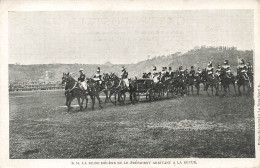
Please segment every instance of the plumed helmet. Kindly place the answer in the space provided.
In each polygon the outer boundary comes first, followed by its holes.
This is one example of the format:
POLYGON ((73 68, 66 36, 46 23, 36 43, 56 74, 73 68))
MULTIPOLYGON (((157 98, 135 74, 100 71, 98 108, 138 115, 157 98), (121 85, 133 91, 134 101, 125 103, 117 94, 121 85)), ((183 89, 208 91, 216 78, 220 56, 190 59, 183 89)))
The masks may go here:
POLYGON ((100 67, 98 67, 97 70, 97 72, 100 72, 100 67))
POLYGON ((84 71, 83 70, 82 67, 79 71, 80 72, 84 71))
POLYGON ((228 60, 226 60, 225 59, 224 64, 228 64, 228 60))
POLYGON ((245 64, 245 62, 242 58, 240 61, 241 64, 245 64))
POLYGON ((157 70, 156 66, 154 64, 153 69, 154 71, 157 70))
POLYGON ((212 66, 212 62, 210 61, 208 65, 208 66, 212 66))
POLYGON ((124 71, 126 69, 125 66, 122 66, 122 71, 124 71))

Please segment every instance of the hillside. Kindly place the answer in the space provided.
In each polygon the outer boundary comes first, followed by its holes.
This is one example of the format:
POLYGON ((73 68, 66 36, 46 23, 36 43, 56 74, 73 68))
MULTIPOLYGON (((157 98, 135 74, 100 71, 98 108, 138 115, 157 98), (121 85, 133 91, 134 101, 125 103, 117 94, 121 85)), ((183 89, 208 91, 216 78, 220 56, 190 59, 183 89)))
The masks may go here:
MULTIPOLYGON (((246 62, 248 61, 253 62, 253 50, 245 51, 237 50, 234 48, 210 47, 203 47, 194 49, 182 54, 183 53, 178 53, 170 54, 166 56, 159 56, 148 59, 135 64, 129 64, 125 65, 130 77, 135 77, 133 76, 141 77, 143 72, 148 72, 152 71, 152 66, 155 64, 160 71, 162 66, 171 66, 175 71, 181 64, 185 68, 190 69, 191 64, 196 68, 198 67, 205 68, 210 60, 215 68, 218 63, 222 65, 224 60, 228 59, 230 64, 233 71, 235 71, 237 64, 237 58, 243 58, 246 62)), ((79 75, 78 71, 81 67, 84 69, 86 76, 93 76, 96 72, 97 67, 100 67, 102 73, 107 72, 114 72, 118 75, 120 74, 122 65, 107 63, 104 65, 74 64, 52 64, 30 65, 19 65, 9 64, 9 82, 20 82, 37 81, 46 79, 46 73, 50 81, 61 81, 61 79, 63 72, 73 72, 75 77, 79 75)))

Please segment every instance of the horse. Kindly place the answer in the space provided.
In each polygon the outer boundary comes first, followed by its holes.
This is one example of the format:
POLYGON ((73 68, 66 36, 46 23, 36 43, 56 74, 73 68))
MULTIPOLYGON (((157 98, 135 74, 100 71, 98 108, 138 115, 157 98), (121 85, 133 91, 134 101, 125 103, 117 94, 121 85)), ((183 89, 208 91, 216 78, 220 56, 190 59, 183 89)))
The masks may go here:
POLYGON ((76 98, 77 98, 79 106, 81 111, 83 110, 83 106, 84 100, 86 100, 86 104, 85 108, 86 110, 88 101, 86 93, 80 88, 79 84, 76 80, 71 77, 69 73, 63 73, 62 80, 62 84, 65 84, 65 89, 66 103, 65 103, 68 108, 68 112, 72 109, 71 104, 72 101, 76 98), (82 101, 79 100, 82 99, 82 101))
POLYGON ((224 92, 225 96, 227 92, 227 88, 230 92, 229 85, 233 85, 233 87, 236 94, 236 78, 232 75, 227 74, 225 70, 222 70, 219 77, 221 85, 223 86, 224 90, 224 92))
POLYGON ((207 91, 207 95, 209 96, 208 89, 210 86, 212 90, 212 96, 213 94, 213 89, 214 87, 216 92, 215 95, 218 96, 219 85, 219 81, 217 79, 216 75, 210 75, 207 73, 203 73, 202 80, 203 81, 205 81, 205 90, 207 91))
POLYGON ((176 84, 175 87, 176 85, 177 94, 180 93, 182 94, 180 95, 183 95, 187 93, 186 78, 184 75, 178 74, 175 79, 176 80, 175 83, 176 84))
POLYGON ((240 87, 242 86, 244 87, 246 86, 248 91, 248 95, 250 93, 252 86, 252 84, 249 77, 245 75, 247 74, 243 73, 239 73, 237 76, 237 83, 239 95, 241 95, 240 87))
POLYGON ((134 103, 138 101, 137 98, 138 97, 137 92, 137 85, 136 80, 129 80, 129 88, 127 88, 122 80, 117 76, 113 73, 111 73, 110 77, 112 82, 112 86, 110 90, 109 98, 116 106, 117 101, 121 104, 120 105, 124 104, 125 99, 126 97, 126 93, 128 92, 130 96, 130 99, 131 103, 134 103), (111 96, 114 95, 114 103, 111 99, 111 96), (118 99, 118 101, 116 98, 117 95, 118 99))
POLYGON ((195 80, 194 82, 195 77, 191 74, 190 74, 186 76, 186 82, 187 90, 187 94, 189 94, 190 88, 191 86, 191 90, 193 96, 193 87, 195 84, 195 80))
POLYGON ((201 77, 202 76, 196 75, 195 74, 194 81, 195 84, 194 84, 197 90, 197 95, 199 95, 200 87, 200 83, 202 82, 201 77))
POLYGON ((92 100, 92 110, 94 110, 95 100, 96 97, 99 103, 99 107, 102 108, 103 108, 101 104, 102 101, 101 100, 99 95, 102 90, 102 86, 101 88, 94 79, 90 78, 86 78, 87 84, 88 88, 87 86, 87 91, 86 93, 88 96, 89 94, 92 100))

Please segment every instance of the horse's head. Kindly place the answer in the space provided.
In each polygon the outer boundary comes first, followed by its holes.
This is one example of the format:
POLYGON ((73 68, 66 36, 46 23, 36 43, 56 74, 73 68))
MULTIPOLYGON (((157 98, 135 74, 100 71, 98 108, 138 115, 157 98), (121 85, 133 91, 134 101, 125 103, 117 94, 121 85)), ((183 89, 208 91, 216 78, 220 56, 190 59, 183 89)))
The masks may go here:
POLYGON ((66 84, 68 82, 69 78, 69 73, 65 74, 67 73, 63 73, 62 80, 62 84, 66 84))

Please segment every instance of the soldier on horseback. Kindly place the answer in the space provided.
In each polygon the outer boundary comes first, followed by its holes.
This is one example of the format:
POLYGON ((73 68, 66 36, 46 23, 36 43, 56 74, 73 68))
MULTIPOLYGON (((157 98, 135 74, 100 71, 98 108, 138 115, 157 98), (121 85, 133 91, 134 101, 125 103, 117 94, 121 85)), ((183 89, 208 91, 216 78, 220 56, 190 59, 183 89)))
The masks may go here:
POLYGON ((237 68, 237 75, 238 73, 239 77, 244 76, 246 80, 250 79, 248 77, 248 73, 247 75, 248 68, 245 64, 244 60, 242 59, 241 59, 237 68))
POLYGON ((86 90, 87 90, 87 84, 85 80, 85 74, 83 73, 83 69, 81 69, 79 70, 80 74, 80 75, 78 79, 79 84, 81 88, 81 89, 86 90))
POLYGON ((159 77, 156 66, 153 66, 153 72, 152 77, 154 82, 157 83, 159 82, 159 77))
POLYGON ((195 71, 193 66, 191 66, 191 68, 190 73, 189 73, 192 78, 194 79, 195 75, 195 71))
POLYGON ((202 75, 202 72, 200 68, 198 68, 196 73, 195 76, 199 76, 201 79, 202 75))
POLYGON ((184 77, 185 71, 186 70, 183 70, 182 64, 179 68, 179 75, 183 77, 184 77))
POLYGON ((128 90, 129 87, 128 73, 126 70, 125 66, 122 67, 121 79, 123 82, 123 83, 128 90))
POLYGON ((100 72, 100 67, 98 67, 97 70, 96 76, 95 74, 93 78, 94 80, 97 84, 99 86, 99 88, 102 83, 102 76, 100 72))
POLYGON ((247 66, 246 64, 247 68, 247 72, 248 76, 253 75, 253 68, 250 62, 247 62, 247 66))
POLYGON ((213 75, 214 69, 212 65, 212 62, 210 61, 206 69, 207 75, 211 76, 213 79, 214 77, 213 75))

